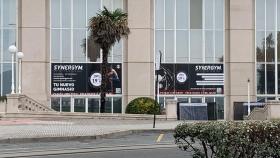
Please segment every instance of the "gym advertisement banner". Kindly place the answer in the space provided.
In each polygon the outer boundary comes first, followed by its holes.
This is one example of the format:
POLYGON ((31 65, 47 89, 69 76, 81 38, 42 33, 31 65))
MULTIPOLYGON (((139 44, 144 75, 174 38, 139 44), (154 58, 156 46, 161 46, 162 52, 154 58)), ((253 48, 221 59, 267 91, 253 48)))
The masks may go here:
MULTIPOLYGON (((100 90, 101 82, 101 63, 52 63, 51 68, 51 95, 64 95, 68 94, 75 95, 90 95, 99 94, 100 90)), ((107 75, 109 78, 107 85, 107 90, 106 90, 108 94, 122 94, 122 67, 121 63, 115 63, 113 64, 108 64, 109 70, 107 75)))
POLYGON ((224 77, 223 64, 161 64, 161 69, 158 71, 159 75, 159 94, 192 94, 194 95, 207 94, 211 95, 216 94, 224 94, 224 77))

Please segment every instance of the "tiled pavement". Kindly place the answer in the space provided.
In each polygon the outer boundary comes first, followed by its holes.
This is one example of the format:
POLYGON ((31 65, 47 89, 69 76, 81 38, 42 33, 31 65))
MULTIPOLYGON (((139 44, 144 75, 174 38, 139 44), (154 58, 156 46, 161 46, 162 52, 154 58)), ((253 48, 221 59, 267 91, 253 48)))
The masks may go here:
MULTIPOLYGON (((123 132, 131 130, 153 130, 152 126, 153 120, 129 120, 107 119, 54 119, 56 118, 48 119, 25 119, 14 119, 0 120, 0 140, 15 140, 25 138, 59 138, 92 136, 109 134, 114 133, 123 132)), ((177 121, 156 121, 156 129, 161 130, 169 130, 174 129, 177 125, 182 123, 177 121)))

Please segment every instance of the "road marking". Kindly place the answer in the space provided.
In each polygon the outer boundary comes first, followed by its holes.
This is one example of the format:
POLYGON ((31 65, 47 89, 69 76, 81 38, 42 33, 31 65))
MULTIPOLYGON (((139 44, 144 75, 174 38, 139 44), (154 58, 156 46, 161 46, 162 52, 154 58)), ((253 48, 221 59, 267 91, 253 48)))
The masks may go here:
POLYGON ((160 134, 157 139, 156 142, 160 142, 162 139, 164 135, 165 134, 160 134))

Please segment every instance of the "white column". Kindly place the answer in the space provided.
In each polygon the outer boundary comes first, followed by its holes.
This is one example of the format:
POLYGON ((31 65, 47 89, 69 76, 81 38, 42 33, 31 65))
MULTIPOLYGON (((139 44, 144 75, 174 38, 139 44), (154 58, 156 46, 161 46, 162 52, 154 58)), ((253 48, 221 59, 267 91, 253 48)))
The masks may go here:
POLYGON ((17 53, 18 63, 19 61, 18 66, 18 83, 19 81, 18 86, 18 93, 21 94, 22 92, 22 59, 24 56, 25 55, 21 52, 19 52, 17 53))
POLYGON ((248 78, 247 86, 248 90, 248 116, 250 113, 250 79, 248 78))
POLYGON ((12 65, 12 75, 11 88, 11 94, 15 94, 15 90, 14 81, 14 53, 12 53, 12 63, 11 61, 12 65))

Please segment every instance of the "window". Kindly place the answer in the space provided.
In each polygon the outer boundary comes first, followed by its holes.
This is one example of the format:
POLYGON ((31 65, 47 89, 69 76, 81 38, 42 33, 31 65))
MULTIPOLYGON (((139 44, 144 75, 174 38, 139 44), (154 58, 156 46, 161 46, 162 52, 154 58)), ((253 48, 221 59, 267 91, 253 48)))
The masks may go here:
POLYGON ((224 0, 155 0, 155 52, 162 51, 163 53, 163 63, 223 63, 224 53, 224 0))
MULTIPOLYGON (((100 62, 100 49, 92 45, 92 41, 88 37, 89 34, 88 29, 88 22, 91 17, 96 16, 96 13, 105 6, 111 10, 118 8, 123 8, 123 0, 50 0, 51 8, 51 43, 51 50, 51 62, 100 62)), ((109 56, 109 62, 122 62, 122 40, 111 49, 109 56)))
MULTIPOLYGON (((114 10, 118 8, 123 8, 124 4, 123 0, 50 0, 50 62, 53 64, 59 64, 63 63, 66 64, 73 63, 86 65, 88 71, 85 75, 91 75, 92 71, 99 71, 101 59, 100 48, 96 47, 88 37, 89 36, 88 25, 90 18, 97 15, 98 11, 102 9, 104 5, 110 10, 114 10)), ((52 96, 51 103, 52 108, 58 111, 67 112, 79 112, 100 113, 100 101, 98 93, 99 89, 91 87, 87 85, 85 89, 89 90, 91 88, 91 94, 88 90, 86 93, 73 94, 58 94, 52 96)), ((122 113, 121 81, 122 75, 121 69, 123 58, 123 41, 121 40, 117 43, 116 43, 110 51, 108 58, 108 63, 116 63, 116 72, 117 70, 119 80, 113 83, 119 87, 112 86, 114 92, 113 97, 106 97, 107 100, 105 108, 105 112, 110 113, 122 113)), ((87 76, 84 80, 88 80, 87 76)))
MULTIPOLYGON (((95 96, 95 98, 82 97, 76 98, 78 97, 71 97, 63 96, 61 97, 52 97, 51 100, 51 106, 55 111, 62 112, 81 112, 96 113, 100 113, 100 98, 97 96, 95 96)), ((122 97, 120 96, 116 96, 112 97, 106 97, 105 113, 122 113, 122 97)))
POLYGON ((274 99, 279 93, 280 88, 279 75, 279 69, 278 65, 280 60, 280 47, 279 42, 280 20, 280 2, 276 0, 255 0, 255 11, 256 9, 255 16, 255 22, 256 28, 255 37, 256 49, 255 47, 256 57, 256 63, 257 95, 258 98, 267 98, 267 94, 268 96, 274 95, 274 99))
MULTIPOLYGON (((155 0, 155 55, 159 51, 163 52, 162 61, 162 71, 159 72, 160 76, 160 94, 159 101, 161 106, 165 107, 165 101, 169 98, 173 98, 175 94, 179 101, 201 103, 205 101, 205 96, 200 96, 198 88, 196 94, 192 93, 190 89, 190 84, 181 83, 176 81, 178 73, 184 74, 189 83, 191 79, 189 76, 190 71, 188 67, 193 64, 218 64, 222 65, 224 61, 224 5, 225 5, 224 0, 155 0), (173 90, 178 88, 178 91, 173 90)), ((219 102, 220 114, 219 118, 223 118, 224 111, 223 110, 224 102, 223 91, 218 93, 215 92, 211 95, 219 95, 219 102)), ((213 101, 215 101, 214 96, 211 96, 213 101)), ((206 86, 200 88, 205 88, 206 86)))
POLYGON ((0 52, 0 95, 2 96, 7 94, 11 92, 11 82, 12 72, 11 66, 12 68, 11 56, 9 52, 8 51, 9 46, 12 45, 16 45, 16 5, 17 1, 15 0, 0 0, 0 52))

